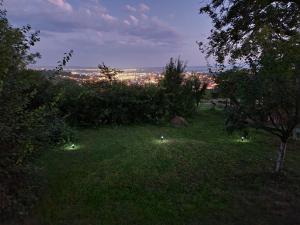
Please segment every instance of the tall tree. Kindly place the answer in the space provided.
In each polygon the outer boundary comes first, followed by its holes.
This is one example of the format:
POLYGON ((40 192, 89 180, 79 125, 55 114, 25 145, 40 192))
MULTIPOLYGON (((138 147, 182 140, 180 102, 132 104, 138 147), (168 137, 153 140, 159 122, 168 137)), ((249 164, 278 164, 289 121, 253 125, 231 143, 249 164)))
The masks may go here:
POLYGON ((31 170, 28 162, 34 152, 49 144, 62 140, 61 135, 64 131, 64 124, 62 119, 58 115, 58 111, 54 104, 56 100, 56 93, 49 93, 49 88, 52 84, 38 72, 27 70, 26 66, 34 61, 39 54, 30 52, 30 48, 39 40, 37 32, 32 32, 30 26, 19 28, 12 27, 6 17, 6 12, 1 7, 2 5, 0 0, 0 116, 0 204, 0 221, 4 223, 7 218, 14 217, 25 216, 28 210, 32 205, 36 198, 36 193, 31 182, 34 174, 31 170))
POLYGON ((233 128, 248 126, 259 128, 279 137, 281 141, 275 171, 279 172, 283 167, 284 158, 286 151, 287 142, 294 128, 300 121, 300 37, 299 33, 300 27, 300 2, 295 0, 281 0, 277 1, 271 0, 262 1, 236 0, 212 0, 210 3, 200 9, 200 13, 207 13, 212 19, 214 27, 209 38, 209 46, 204 46, 200 43, 201 48, 206 51, 208 57, 213 56, 220 65, 224 64, 227 58, 233 64, 238 61, 245 63, 247 69, 228 71, 219 76, 219 87, 231 101, 231 105, 228 109, 227 126, 233 128))
POLYGON ((20 70, 25 68, 29 63, 34 63, 35 59, 40 57, 40 53, 32 53, 29 51, 31 46, 34 46, 37 41, 39 41, 38 31, 34 32, 33 33, 30 25, 25 26, 21 28, 15 28, 10 25, 6 17, 6 11, 2 9, 2 5, 3 1, 0 0, 0 60, 0 79, 7 74, 12 71, 20 70))
POLYGON ((178 58, 178 59, 171 58, 169 62, 165 67, 165 69, 163 73, 164 77, 161 81, 161 85, 164 89, 169 108, 168 110, 171 117, 178 115, 182 115, 182 108, 180 103, 184 101, 181 99, 185 96, 182 95, 182 85, 184 77, 184 73, 186 68, 186 66, 183 61, 178 58))

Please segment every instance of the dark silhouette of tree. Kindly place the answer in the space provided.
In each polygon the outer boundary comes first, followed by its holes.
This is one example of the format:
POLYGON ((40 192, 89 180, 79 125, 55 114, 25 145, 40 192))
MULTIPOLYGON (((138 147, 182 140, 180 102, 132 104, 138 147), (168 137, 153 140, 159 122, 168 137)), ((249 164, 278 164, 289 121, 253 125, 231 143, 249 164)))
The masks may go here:
POLYGON ((182 91, 183 91, 182 87, 186 66, 184 62, 178 58, 178 59, 171 58, 169 63, 167 64, 163 73, 164 77, 161 81, 161 85, 164 89, 167 101, 168 101, 169 111, 171 117, 182 114, 181 104, 183 96, 182 95, 182 91))
POLYGON ((166 65, 164 73, 163 72, 164 77, 162 81, 162 85, 166 88, 167 91, 171 92, 175 92, 180 89, 180 87, 182 84, 184 76, 184 73, 186 69, 186 65, 182 60, 178 59, 171 58, 169 63, 166 65))
POLYGON ((201 49, 207 53, 207 57, 213 56, 221 66, 227 58, 233 64, 238 61, 244 62, 248 69, 235 69, 221 73, 217 79, 222 95, 231 99, 231 104, 227 109, 227 118, 226 123, 228 129, 240 129, 248 126, 262 129, 280 138, 281 142, 278 153, 275 171, 278 172, 282 170, 288 141, 294 128, 300 121, 300 37, 299 33, 300 25, 300 2, 295 0, 287 1, 275 1, 271 0, 263 1, 232 0, 228 1, 222 0, 214 0, 200 9, 200 13, 207 13, 212 19, 214 27, 209 38, 209 46, 204 46, 200 43, 201 49))
POLYGON ((195 101, 197 107, 199 107, 200 102, 204 95, 208 85, 207 83, 202 84, 201 80, 200 79, 196 74, 192 74, 191 77, 188 78, 186 82, 187 85, 191 87, 192 94, 195 101))
POLYGON ((250 66, 254 67, 261 52, 261 39, 266 37, 266 33, 273 40, 285 40, 295 35, 299 32, 300 22, 300 2, 297 0, 268 0, 260 1, 238 0, 211 0, 208 4, 200 9, 200 13, 206 13, 212 18, 213 26, 209 40, 209 44, 207 48, 200 43, 202 50, 205 50, 209 56, 215 56, 218 63, 223 63, 226 57, 233 61, 235 60, 244 59, 250 66))
POLYGON ((24 68, 29 64, 35 62, 35 59, 40 57, 40 53, 30 53, 29 51, 31 46, 34 46, 37 41, 39 41, 39 31, 31 32, 31 26, 29 25, 25 26, 21 28, 13 28, 9 23, 6 17, 6 10, 1 9, 2 5, 2 1, 0 1, 0 62, 0 73, 1 79, 11 71, 19 71, 24 68))
POLYGON ((104 77, 106 79, 110 82, 111 82, 115 79, 117 75, 123 72, 124 71, 119 70, 115 68, 113 68, 106 66, 104 62, 103 63, 98 65, 98 67, 100 71, 100 76, 104 77))
POLYGON ((6 17, 6 12, 1 7, 2 5, 0 0, 0 116, 0 193, 0 222, 15 217, 25 216, 37 197, 33 182, 35 173, 31 170, 30 160, 32 155, 43 147, 44 149, 50 144, 56 143, 62 140, 61 134, 65 131, 63 119, 59 117, 55 103, 58 93, 49 93, 50 87, 52 83, 38 71, 31 71, 26 68, 30 63, 34 63, 36 58, 40 56, 38 53, 31 53, 30 49, 39 39, 38 32, 32 32, 30 25, 20 28, 16 28, 12 27, 6 17))
POLYGON ((71 59, 73 55, 74 51, 72 50, 71 49, 68 53, 64 53, 63 59, 58 61, 57 63, 58 63, 57 67, 55 69, 56 73, 58 74, 63 71, 63 69, 66 65, 71 59))
POLYGON ((208 84, 202 84, 199 78, 195 75, 188 77, 185 76, 186 64, 179 58, 177 59, 171 58, 168 64, 167 64, 163 73, 164 77, 160 82, 165 98, 165 104, 168 112, 168 116, 172 117, 177 116, 182 116, 192 114, 195 110, 204 94, 208 84))

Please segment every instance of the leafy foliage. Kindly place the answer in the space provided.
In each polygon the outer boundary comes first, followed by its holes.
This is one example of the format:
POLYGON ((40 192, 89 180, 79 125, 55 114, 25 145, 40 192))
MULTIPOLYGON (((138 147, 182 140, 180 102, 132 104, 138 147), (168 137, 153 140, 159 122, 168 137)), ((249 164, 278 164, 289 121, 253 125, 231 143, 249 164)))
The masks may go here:
POLYGON ((195 73, 188 78, 186 79, 185 83, 189 90, 191 90, 191 92, 192 96, 195 101, 197 107, 198 107, 202 98, 203 98, 208 85, 207 83, 202 84, 200 79, 195 73))
POLYGON ((122 71, 117 69, 106 66, 105 63, 101 63, 103 64, 99 64, 98 67, 100 71, 100 75, 106 79, 111 82, 115 79, 118 74, 122 73, 122 71))
POLYGON ((194 76, 187 78, 183 77, 184 68, 183 64, 180 60, 176 61, 171 59, 170 64, 166 66, 165 76, 160 85, 149 84, 144 86, 131 84, 131 85, 115 80, 114 77, 118 70, 108 67, 104 63, 102 66, 102 73, 107 73, 107 79, 99 82, 85 83, 81 84, 71 81, 59 81, 55 87, 55 92, 60 93, 59 99, 57 103, 62 116, 72 125, 87 126, 98 126, 102 124, 125 124, 146 122, 155 123, 163 119, 168 118, 176 113, 183 115, 191 115, 195 110, 206 89, 206 84, 202 85, 198 77, 194 76))
POLYGON ((291 135, 294 128, 300 123, 299 110, 299 69, 300 39, 293 39, 286 42, 278 42, 276 48, 273 44, 271 48, 266 48, 260 59, 260 66, 258 72, 254 74, 249 70, 245 69, 241 70, 237 69, 230 70, 220 74, 217 80, 219 84, 219 89, 223 96, 230 99, 231 105, 227 110, 227 118, 226 125, 229 130, 242 129, 249 126, 261 129, 279 137, 283 143, 287 143, 287 141, 291 135))
POLYGON ((58 62, 58 64, 55 70, 56 70, 57 75, 58 74, 63 71, 63 67, 66 66, 67 63, 69 62, 73 55, 74 51, 72 50, 71 49, 68 53, 64 53, 63 59, 58 61, 57 64, 58 62))
MULTIPOLYGON (((37 41, 40 41, 38 36, 39 32, 31 32, 31 26, 28 25, 21 28, 13 28, 9 23, 6 17, 6 11, 0 8, 0 69, 0 80, 2 80, 5 75, 10 72, 22 69, 24 69, 27 64, 35 61, 35 59, 40 57, 40 53, 30 53, 29 50, 31 46, 34 46, 37 41)), ((0 7, 2 5, 0 1, 0 7)))
POLYGON ((28 64, 34 62, 39 55, 38 53, 30 53, 30 46, 32 46, 39 40, 38 36, 38 32, 31 33, 31 27, 27 26, 22 28, 13 28, 6 18, 5 10, 0 11, 0 111, 0 188, 0 221, 12 217, 17 217, 25 215, 36 199, 36 188, 38 184, 34 178, 36 176, 30 163, 31 159, 36 155, 39 150, 45 149, 51 144, 58 143, 65 140, 69 135, 67 127, 62 119, 58 116, 58 112, 55 106, 55 94, 48 92, 51 83, 39 73, 25 69, 28 64))
POLYGON ((60 92, 62 93, 58 102, 58 105, 61 112, 70 123, 74 125, 83 125, 96 126, 102 124, 118 124, 142 122, 158 122, 164 115, 164 97, 161 89, 155 85, 149 85, 145 86, 133 85, 129 86, 121 82, 115 81, 111 83, 103 82, 98 83, 81 85, 67 81, 57 85, 62 88, 60 92))
POLYGON ((192 76, 189 78, 184 77, 186 66, 183 61, 179 59, 175 60, 171 58, 169 63, 166 65, 164 73, 164 78, 162 79, 160 84, 164 91, 166 99, 166 104, 168 116, 172 117, 176 115, 190 115, 195 112, 196 106, 198 106, 201 99, 206 89, 207 85, 201 86, 201 82, 196 76, 192 76))
POLYGON ((249 106, 249 110, 253 110, 249 105, 253 105, 254 101, 258 102, 260 112, 263 112, 271 117, 274 116, 278 118, 276 123, 272 125, 276 128, 278 123, 285 127, 279 136, 283 139, 286 140, 294 127, 300 122, 299 117, 299 102, 298 98, 299 94, 299 68, 300 40, 299 36, 293 38, 286 42, 268 43, 270 44, 268 48, 266 47, 260 59, 260 66, 257 74, 251 75, 247 80, 251 79, 252 85, 247 82, 244 86, 250 85, 247 90, 240 91, 246 96, 244 99, 249 99, 244 104, 249 106), (252 92, 248 90, 252 88, 252 92))
POLYGON ((0 120, 0 156, 1 204, 0 217, 4 219, 11 216, 18 216, 26 214, 28 208, 36 198, 36 190, 31 189, 39 183, 32 183, 34 177, 31 166, 29 163, 34 156, 41 150, 45 150, 49 145, 62 142, 68 139, 70 135, 69 130, 63 120, 58 116, 58 112, 54 104, 53 96, 47 96, 47 80, 37 80, 38 73, 31 71, 23 71, 16 74, 11 74, 4 80, 0 97, 0 111, 1 115, 0 120))
POLYGON ((219 84, 223 96, 230 98, 231 104, 227 116, 227 125, 230 129, 241 128, 248 126, 259 128, 279 137, 282 141, 278 153, 278 158, 275 171, 279 172, 283 166, 287 142, 294 128, 300 121, 300 68, 299 64, 300 48, 300 6, 299 1, 288 0, 284 1, 258 1, 236 0, 229 1, 221 0, 213 0, 200 10, 201 13, 207 13, 212 19, 214 27, 209 38, 209 47, 201 49, 207 51, 207 56, 214 56, 219 64, 224 64, 226 58, 233 63, 239 60, 246 63, 247 69, 226 71, 219 79, 219 84))
POLYGON ((262 51, 261 40, 265 39, 266 33, 269 33, 271 39, 278 39, 283 40, 293 36, 299 31, 300 23, 300 3, 296 0, 282 0, 278 1, 272 0, 263 1, 233 0, 228 1, 222 0, 213 0, 200 9, 200 13, 206 13, 211 17, 214 27, 209 38, 209 45, 207 49, 200 43, 203 48, 208 54, 208 56, 215 56, 218 63, 223 63, 226 57, 233 61, 243 59, 247 61, 247 63, 253 66, 257 63, 257 59, 262 51))

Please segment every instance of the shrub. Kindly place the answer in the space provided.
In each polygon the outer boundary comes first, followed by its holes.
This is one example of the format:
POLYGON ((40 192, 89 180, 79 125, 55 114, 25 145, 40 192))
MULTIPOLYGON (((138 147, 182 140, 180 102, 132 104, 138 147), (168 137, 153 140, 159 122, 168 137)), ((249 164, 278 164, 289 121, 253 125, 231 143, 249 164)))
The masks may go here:
MULTIPOLYGON (((188 78, 184 78, 185 66, 181 60, 175 60, 171 59, 164 72, 164 77, 159 85, 154 84, 142 85, 131 85, 112 79, 94 83, 78 83, 74 81, 64 80, 60 80, 55 86, 55 93, 60 93, 57 104, 61 114, 70 125, 85 126, 97 126, 103 124, 123 124, 149 122, 157 122, 165 118, 173 117, 175 115, 189 116, 194 113, 206 89, 206 84, 202 84, 197 76, 192 76, 188 78)), ((106 69, 109 71, 116 71, 113 69, 106 69)))
POLYGON ((92 84, 80 85, 76 83, 69 82, 59 85, 63 90, 58 103, 60 111, 66 118, 68 122, 74 125, 91 125, 96 126, 102 124, 124 124, 142 122, 156 122, 162 118, 165 114, 164 105, 164 99, 162 90, 156 85, 149 85, 145 86, 133 85, 129 86, 124 83, 115 81, 113 82, 103 82, 92 84))
POLYGON ((36 187, 39 184, 34 182, 35 175, 32 167, 29 163, 39 150, 47 148, 49 145, 62 142, 68 138, 70 133, 64 121, 58 116, 58 112, 53 101, 54 97, 48 92, 51 84, 38 73, 31 71, 24 71, 10 74, 3 80, 0 95, 0 171, 1 188, 0 189, 0 216, 1 220, 14 216, 24 215, 36 199, 36 187))

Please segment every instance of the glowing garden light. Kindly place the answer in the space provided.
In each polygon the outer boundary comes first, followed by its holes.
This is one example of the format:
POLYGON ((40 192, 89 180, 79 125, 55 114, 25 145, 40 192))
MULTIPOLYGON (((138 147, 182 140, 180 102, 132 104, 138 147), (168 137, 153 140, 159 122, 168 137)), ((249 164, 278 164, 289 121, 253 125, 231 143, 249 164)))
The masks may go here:
POLYGON ((70 151, 74 151, 80 149, 80 145, 74 144, 75 143, 71 144, 68 144, 64 146, 64 150, 70 151))
POLYGON ((157 136, 153 139, 153 143, 160 145, 164 145, 169 143, 172 142, 172 139, 170 139, 163 135, 159 135, 161 136, 157 136))
POLYGON ((247 138, 243 136, 241 137, 237 137, 239 138, 235 139, 235 142, 240 143, 246 144, 251 142, 251 139, 249 138, 247 138))

